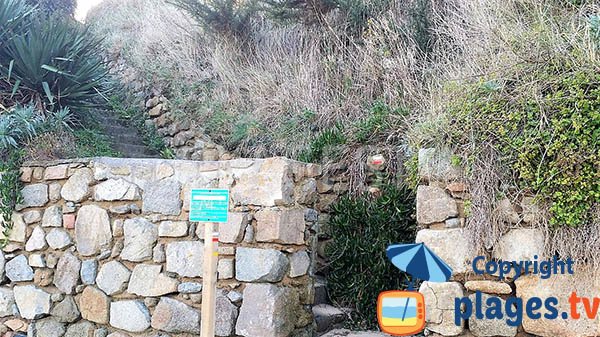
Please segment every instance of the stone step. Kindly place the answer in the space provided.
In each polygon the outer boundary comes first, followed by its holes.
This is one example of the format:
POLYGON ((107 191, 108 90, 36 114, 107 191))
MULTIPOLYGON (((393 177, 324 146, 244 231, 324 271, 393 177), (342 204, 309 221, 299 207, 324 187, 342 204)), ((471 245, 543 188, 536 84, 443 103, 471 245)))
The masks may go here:
POLYGON ((312 310, 314 315, 317 326, 317 332, 325 332, 337 328, 341 328, 344 321, 346 320, 347 316, 343 311, 333 306, 325 304, 314 305, 312 310))
POLYGON ((135 145, 139 145, 146 146, 146 145, 143 140, 139 135, 131 134, 122 134, 116 135, 112 134, 108 134, 112 143, 117 144, 122 144, 122 143, 135 145))
POLYGON ((115 149, 119 152, 126 157, 139 158, 146 158, 144 157, 153 158, 157 158, 161 156, 157 153, 146 146, 142 145, 130 144, 122 143, 120 144, 114 144, 115 149))

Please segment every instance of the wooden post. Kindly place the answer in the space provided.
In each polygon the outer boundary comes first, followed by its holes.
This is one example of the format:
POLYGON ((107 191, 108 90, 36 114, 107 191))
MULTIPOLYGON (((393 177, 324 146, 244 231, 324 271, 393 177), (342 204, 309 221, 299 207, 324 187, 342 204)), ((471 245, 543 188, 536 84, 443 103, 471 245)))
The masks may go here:
POLYGON ((218 240, 219 236, 217 230, 219 224, 211 223, 205 223, 204 250, 203 273, 202 305, 201 308, 201 337, 215 337, 215 320, 217 272, 218 260, 218 240))

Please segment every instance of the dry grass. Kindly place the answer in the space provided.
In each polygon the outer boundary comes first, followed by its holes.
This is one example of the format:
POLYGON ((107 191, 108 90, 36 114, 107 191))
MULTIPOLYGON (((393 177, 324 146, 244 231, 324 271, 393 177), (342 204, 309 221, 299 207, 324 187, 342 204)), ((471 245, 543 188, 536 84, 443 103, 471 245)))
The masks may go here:
MULTIPOLYGON (((283 155, 295 158, 310 146, 322 131, 341 125, 348 142, 327 155, 324 160, 346 164, 352 190, 361 192, 367 179, 365 164, 368 155, 378 152, 388 154, 390 174, 401 171, 401 161, 406 152, 407 142, 413 148, 446 144, 452 117, 447 112, 449 105, 464 98, 465 86, 485 80, 496 79, 500 85, 514 81, 527 82, 525 96, 539 92, 543 83, 536 78, 536 65, 559 59, 578 65, 598 65, 598 55, 587 18, 600 12, 596 2, 574 7, 561 0, 506 0, 488 1, 470 0, 430 1, 429 49, 424 50, 410 28, 410 6, 418 1, 399 1, 386 13, 370 20, 364 33, 359 39, 348 37, 338 23, 334 12, 320 18, 321 25, 311 27, 302 24, 279 26, 265 20, 256 20, 247 35, 252 38, 245 42, 207 36, 183 13, 159 0, 132 0, 127 2, 108 0, 90 18, 100 34, 107 37, 107 44, 140 74, 145 74, 149 85, 167 88, 177 111, 196 122, 197 127, 204 127, 217 142, 228 146, 239 155, 253 157, 283 155), (377 99, 392 107, 404 107, 411 112, 408 122, 403 115, 390 115, 391 128, 378 132, 376 139, 366 143, 352 141, 357 129, 356 122, 367 119, 372 113, 370 106, 377 99)), ((472 142, 456 149, 460 153, 477 153, 472 170, 473 217, 468 225, 482 250, 491 245, 509 228, 494 215, 496 196, 514 188, 511 171, 500 165, 496 155, 488 145, 472 142)), ((574 248, 584 235, 598 236, 596 222, 588 226, 552 232, 545 224, 548 253, 558 252, 590 260, 593 249, 574 248)))
POLYGON ((185 81, 193 81, 207 76, 204 65, 207 56, 203 54, 203 41, 200 30, 189 16, 161 0, 106 0, 91 11, 88 15, 87 21, 97 35, 103 37, 111 60, 119 59, 126 61, 127 66, 116 69, 122 75, 129 76, 130 81, 132 78, 146 80, 146 85, 150 86, 154 85, 161 86, 166 84, 165 79, 185 81))
MULTIPOLYGON (((493 211, 499 195, 506 195, 517 199, 524 192, 518 189, 510 168, 503 166, 490 144, 478 142, 468 131, 476 129, 464 124, 465 140, 472 136, 472 141, 464 143, 459 147, 455 144, 447 144, 452 129, 451 117, 447 113, 448 107, 464 99, 466 92, 465 88, 472 84, 493 79, 500 85, 515 82, 521 83, 523 97, 539 97, 545 84, 544 80, 538 76, 537 68, 542 69, 550 62, 565 62, 575 67, 584 66, 598 69, 597 46, 592 38, 588 19, 590 15, 600 13, 599 7, 594 3, 578 6, 571 6, 565 1, 544 1, 512 0, 508 1, 454 1, 446 2, 434 12, 436 43, 429 69, 436 77, 430 77, 428 94, 431 98, 415 117, 418 121, 410 131, 410 139, 414 146, 436 146, 441 144, 452 147, 460 154, 466 154, 471 162, 470 184, 472 188, 472 214, 467 224, 476 245, 482 250, 490 247, 510 228, 493 211)), ((595 267, 600 262, 594 253, 600 245, 599 218, 578 228, 567 228, 551 229, 548 224, 549 215, 546 205, 541 205, 544 219, 538 225, 545 230, 546 255, 557 254, 592 263, 595 267)), ((482 119, 474 123, 487 123, 482 119)))

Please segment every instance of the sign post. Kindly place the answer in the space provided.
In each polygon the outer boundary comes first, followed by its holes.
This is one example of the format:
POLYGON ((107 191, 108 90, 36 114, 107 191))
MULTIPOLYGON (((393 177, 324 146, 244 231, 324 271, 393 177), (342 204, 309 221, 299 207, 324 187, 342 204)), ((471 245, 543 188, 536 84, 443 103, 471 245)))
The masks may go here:
POLYGON ((203 222, 205 227, 204 242, 203 280, 201 318, 201 337, 215 337, 215 328, 216 286, 218 277, 217 273, 218 261, 218 244, 219 238, 218 227, 218 223, 226 223, 228 218, 229 198, 229 191, 221 189, 192 189, 190 203, 190 221, 199 222, 203 222))

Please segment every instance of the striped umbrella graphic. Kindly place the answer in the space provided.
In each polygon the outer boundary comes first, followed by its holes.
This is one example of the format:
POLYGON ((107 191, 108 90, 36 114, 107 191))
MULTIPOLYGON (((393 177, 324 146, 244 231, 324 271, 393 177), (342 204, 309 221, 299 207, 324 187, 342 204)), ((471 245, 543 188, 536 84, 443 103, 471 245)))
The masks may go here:
POLYGON ((387 256, 396 267, 405 272, 411 275, 415 278, 432 282, 447 282, 452 274, 452 269, 440 258, 434 253, 423 243, 415 244, 398 244, 390 245, 386 250, 387 256))

